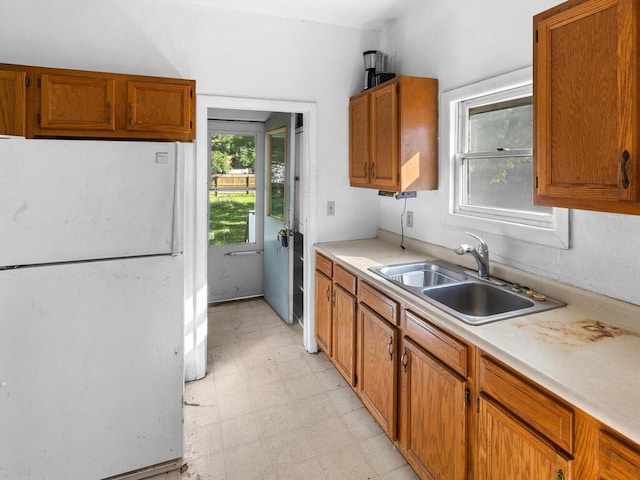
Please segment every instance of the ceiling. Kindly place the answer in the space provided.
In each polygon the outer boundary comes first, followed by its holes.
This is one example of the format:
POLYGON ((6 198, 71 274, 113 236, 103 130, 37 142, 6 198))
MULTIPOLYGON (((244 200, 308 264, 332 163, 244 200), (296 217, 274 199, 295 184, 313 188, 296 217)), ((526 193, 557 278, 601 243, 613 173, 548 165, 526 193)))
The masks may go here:
POLYGON ((379 28, 416 4, 424 0, 186 0, 195 3, 212 5, 233 10, 329 24, 360 28, 379 28))

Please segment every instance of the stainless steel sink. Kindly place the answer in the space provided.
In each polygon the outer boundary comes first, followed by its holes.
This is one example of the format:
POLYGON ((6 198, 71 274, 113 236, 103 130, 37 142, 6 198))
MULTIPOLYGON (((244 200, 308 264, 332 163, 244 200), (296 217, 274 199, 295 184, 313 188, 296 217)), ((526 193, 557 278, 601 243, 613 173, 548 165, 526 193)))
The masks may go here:
POLYGON ((471 272, 445 262, 435 261, 433 262, 419 262, 373 267, 370 270, 459 319, 469 324, 478 325, 514 317, 531 314, 564 306, 561 302, 542 296, 538 299, 530 298, 525 291, 517 286, 478 278, 471 272))
POLYGON ((448 268, 441 264, 434 262, 417 262, 389 266, 373 267, 370 269, 387 279, 404 286, 413 287, 424 287, 448 284, 464 281, 466 277, 462 271, 456 271, 457 267, 448 268))

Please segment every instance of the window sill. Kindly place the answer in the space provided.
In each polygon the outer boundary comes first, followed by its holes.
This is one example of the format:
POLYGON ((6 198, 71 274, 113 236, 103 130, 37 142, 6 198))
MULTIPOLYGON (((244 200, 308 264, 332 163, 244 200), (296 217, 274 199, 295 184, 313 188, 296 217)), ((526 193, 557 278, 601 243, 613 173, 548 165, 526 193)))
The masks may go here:
POLYGON ((554 218, 555 224, 553 229, 536 227, 508 222, 471 216, 460 213, 449 212, 445 218, 445 223, 451 226, 461 228, 481 234, 482 232, 504 236, 527 242, 563 249, 569 249, 570 244, 569 229, 569 209, 554 208, 554 218))

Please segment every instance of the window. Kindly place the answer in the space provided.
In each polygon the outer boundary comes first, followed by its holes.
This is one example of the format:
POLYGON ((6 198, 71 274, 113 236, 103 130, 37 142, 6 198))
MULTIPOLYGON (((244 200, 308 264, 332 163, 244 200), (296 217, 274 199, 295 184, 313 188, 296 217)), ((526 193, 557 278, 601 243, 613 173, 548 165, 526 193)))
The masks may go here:
POLYGON ((530 68, 444 93, 442 111, 449 113, 448 123, 450 140, 451 184, 451 199, 449 221, 476 230, 499 234, 534 242, 568 248, 568 212, 562 209, 533 205, 533 120, 531 72, 530 68))
POLYGON ((216 131, 210 133, 211 155, 209 201, 209 245, 224 245, 249 242, 255 242, 256 183, 255 179, 256 135, 247 133, 228 133, 216 131))

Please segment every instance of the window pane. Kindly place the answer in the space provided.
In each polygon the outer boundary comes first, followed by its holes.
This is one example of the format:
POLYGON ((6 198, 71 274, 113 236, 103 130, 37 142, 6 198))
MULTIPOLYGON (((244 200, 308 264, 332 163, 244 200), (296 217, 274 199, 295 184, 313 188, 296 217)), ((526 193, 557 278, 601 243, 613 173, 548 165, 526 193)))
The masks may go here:
POLYGON ((210 194, 209 245, 217 245, 250 242, 255 241, 255 136, 248 135, 216 134, 211 136, 211 171, 210 194))
POLYGON ((286 128, 285 127, 269 132, 268 131, 269 180, 268 178, 269 190, 269 202, 268 215, 274 218, 284 222, 286 204, 285 200, 287 167, 286 169, 286 151, 287 135, 286 128))
POLYGON ((478 107, 469 110, 469 152, 489 152, 501 149, 527 149, 532 148, 532 112, 531 97, 517 102, 505 102, 487 107, 478 107), (522 105, 523 101, 528 102, 522 105))
POLYGON ((513 157, 503 157, 463 159, 463 166, 466 182, 465 197, 462 204, 475 206, 546 213, 551 213, 551 207, 534 206, 532 199, 533 188, 532 183, 532 156, 515 156, 513 157))

